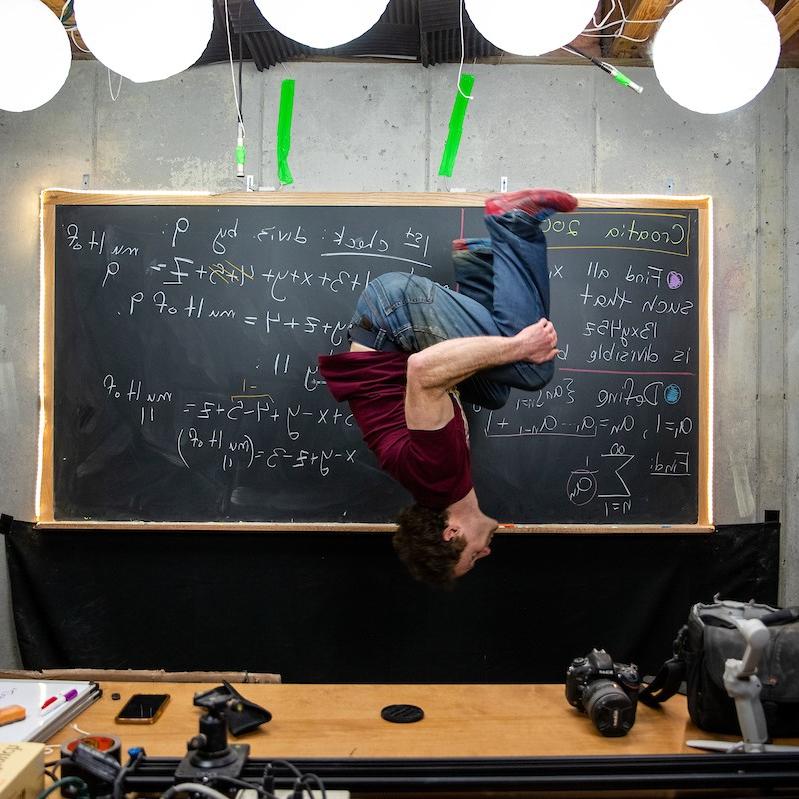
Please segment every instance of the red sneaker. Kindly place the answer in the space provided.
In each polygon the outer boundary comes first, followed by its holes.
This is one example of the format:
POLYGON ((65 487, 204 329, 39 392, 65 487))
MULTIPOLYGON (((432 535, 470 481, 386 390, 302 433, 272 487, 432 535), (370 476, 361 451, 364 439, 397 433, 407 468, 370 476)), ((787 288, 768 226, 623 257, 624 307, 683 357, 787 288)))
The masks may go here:
POLYGON ((485 210, 487 215, 500 215, 511 211, 518 210, 535 217, 543 218, 557 212, 572 212, 579 204, 575 197, 567 193, 550 189, 525 189, 516 192, 496 194, 488 198, 485 203, 485 210))

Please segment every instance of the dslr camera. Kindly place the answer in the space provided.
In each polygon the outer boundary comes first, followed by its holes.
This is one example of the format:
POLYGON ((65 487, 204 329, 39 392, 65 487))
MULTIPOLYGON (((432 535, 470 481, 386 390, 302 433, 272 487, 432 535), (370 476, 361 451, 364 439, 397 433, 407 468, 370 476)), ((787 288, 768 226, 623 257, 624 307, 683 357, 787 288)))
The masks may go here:
POLYGON ((610 737, 624 736, 632 727, 635 720, 640 680, 637 665, 617 663, 603 650, 594 649, 585 657, 575 658, 567 670, 565 692, 568 703, 588 715, 601 734, 610 737))

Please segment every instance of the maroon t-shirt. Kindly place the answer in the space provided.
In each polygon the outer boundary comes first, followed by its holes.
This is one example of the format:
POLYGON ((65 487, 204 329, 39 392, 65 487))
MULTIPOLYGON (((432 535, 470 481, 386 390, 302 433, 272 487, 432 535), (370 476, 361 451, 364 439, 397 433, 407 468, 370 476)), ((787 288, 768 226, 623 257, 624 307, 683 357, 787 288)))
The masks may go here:
POLYGON ((431 508, 442 509, 463 498, 472 488, 472 482, 467 427, 458 400, 453 395, 454 417, 446 426, 438 430, 414 430, 407 427, 405 419, 405 392, 408 354, 400 352, 358 351, 319 357, 320 371, 337 401, 348 401, 367 445, 377 457, 381 467, 405 487, 419 504, 431 508))

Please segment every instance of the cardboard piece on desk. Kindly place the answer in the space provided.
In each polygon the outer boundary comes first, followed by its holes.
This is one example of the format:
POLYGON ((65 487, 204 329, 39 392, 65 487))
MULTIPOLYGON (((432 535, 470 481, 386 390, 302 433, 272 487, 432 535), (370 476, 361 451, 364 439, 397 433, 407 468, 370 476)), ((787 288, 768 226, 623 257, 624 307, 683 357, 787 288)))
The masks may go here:
POLYGON ((281 683, 281 675, 273 673, 246 672, 210 672, 206 671, 188 672, 173 672, 162 670, 122 670, 112 669, 108 670, 90 669, 50 669, 41 671, 17 670, 0 670, 0 679, 72 680, 95 681, 99 682, 112 681, 139 682, 183 682, 214 683, 225 681, 232 683, 281 683))

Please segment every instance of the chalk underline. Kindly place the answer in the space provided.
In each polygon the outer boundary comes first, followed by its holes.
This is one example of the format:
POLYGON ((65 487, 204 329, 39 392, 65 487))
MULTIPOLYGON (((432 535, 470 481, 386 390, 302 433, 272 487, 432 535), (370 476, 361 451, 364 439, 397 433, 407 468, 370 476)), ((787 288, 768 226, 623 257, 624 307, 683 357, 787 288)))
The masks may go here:
POLYGON ((653 371, 623 371, 609 370, 583 369, 563 367, 559 367, 557 372, 570 372, 599 374, 622 375, 642 375, 665 376, 696 376, 696 373, 690 372, 665 371, 661 372, 653 371))
POLYGON ((432 270, 432 265, 410 259, 389 255, 360 252, 329 252, 327 253, 321 253, 321 257, 340 256, 358 256, 376 258, 380 258, 398 261, 419 265, 432 270))

